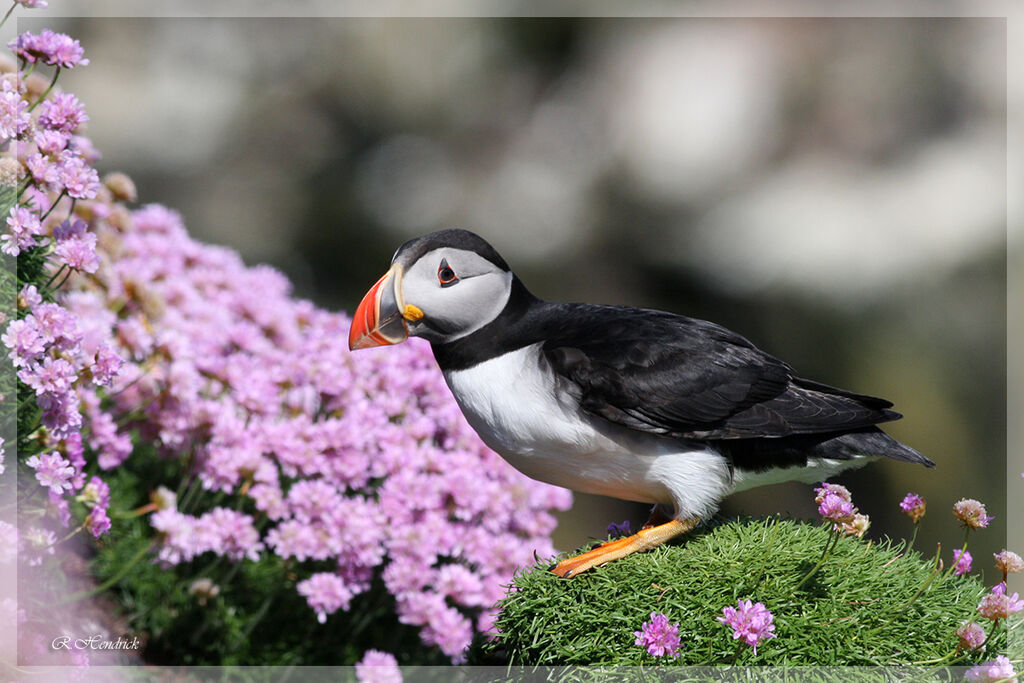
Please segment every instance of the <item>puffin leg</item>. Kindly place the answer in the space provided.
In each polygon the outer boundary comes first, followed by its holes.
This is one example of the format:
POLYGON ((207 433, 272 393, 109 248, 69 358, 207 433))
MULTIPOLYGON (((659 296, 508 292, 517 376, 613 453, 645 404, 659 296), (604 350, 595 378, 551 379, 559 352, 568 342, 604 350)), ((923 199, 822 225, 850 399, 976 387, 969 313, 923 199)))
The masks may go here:
POLYGON ((656 526, 646 527, 631 536, 607 542, 583 554, 565 559, 550 571, 563 578, 574 576, 604 563, 624 557, 633 553, 651 549, 675 537, 692 529, 700 521, 696 517, 685 520, 673 520, 656 526))

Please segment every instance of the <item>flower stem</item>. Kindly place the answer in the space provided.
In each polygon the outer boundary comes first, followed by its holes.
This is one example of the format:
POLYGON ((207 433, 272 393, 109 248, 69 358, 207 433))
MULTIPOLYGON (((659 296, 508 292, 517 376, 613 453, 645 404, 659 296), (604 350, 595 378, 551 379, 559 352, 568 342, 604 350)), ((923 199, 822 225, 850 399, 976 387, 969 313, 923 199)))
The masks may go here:
POLYGON ((52 287, 54 291, 58 290, 62 287, 73 272, 73 269, 69 269, 63 278, 59 283, 52 287))
POLYGON ((46 99, 56 83, 60 74, 61 68, 58 64, 55 70, 54 74, 47 88, 37 101, 29 107, 28 112, 30 113, 42 102, 46 99))
POLYGON ((822 555, 818 561, 807 574, 806 573, 793 590, 794 593, 819 570, 838 541, 839 533, 834 528, 830 531, 830 535, 822 555))
POLYGON ((53 606, 63 605, 67 603, 74 602, 97 595, 107 590, 116 584, 128 574, 137 563, 141 560, 149 553, 153 546, 152 542, 142 546, 138 552, 112 577, 102 584, 92 589, 76 592, 56 602, 53 606))
POLYGON ((63 271, 67 268, 66 264, 62 264, 60 268, 51 276, 44 286, 44 289, 50 290, 52 284, 63 271))
POLYGON ((59 203, 66 195, 66 190, 62 190, 62 191, 48 210, 40 218, 40 223, 46 220, 56 207, 59 203))
POLYGON ((16 7, 18 3, 15 1, 7 11, 0 22, 0 28, 4 25, 11 15, 16 7))
POLYGON ((906 546, 908 551, 912 549, 915 541, 918 534, 919 528, 919 523, 915 523, 914 526, 911 538, 906 546))
MULTIPOLYGON (((961 558, 966 550, 968 543, 970 533, 970 529, 969 527, 965 529, 965 535, 964 542, 961 549, 961 558)), ((946 571, 946 576, 951 575, 955 571, 957 563, 956 561, 952 561, 950 567, 946 571)))
POLYGON ((937 550, 935 558, 935 567, 923 584, 915 593, 908 602, 901 606, 901 609, 905 609, 912 605, 920 595, 928 589, 938 575, 942 572, 941 549, 941 543, 937 545, 937 550))

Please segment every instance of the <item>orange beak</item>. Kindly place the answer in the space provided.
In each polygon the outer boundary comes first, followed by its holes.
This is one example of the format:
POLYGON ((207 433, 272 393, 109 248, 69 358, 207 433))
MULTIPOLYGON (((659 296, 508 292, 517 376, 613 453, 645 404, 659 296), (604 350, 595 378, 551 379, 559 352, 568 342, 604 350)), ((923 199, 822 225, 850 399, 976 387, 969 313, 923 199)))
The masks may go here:
POLYGON ((406 308, 401 301, 401 291, 402 267, 396 264, 373 285, 358 305, 353 316, 349 337, 349 349, 353 350, 400 343, 408 338, 409 333, 405 318, 406 308))

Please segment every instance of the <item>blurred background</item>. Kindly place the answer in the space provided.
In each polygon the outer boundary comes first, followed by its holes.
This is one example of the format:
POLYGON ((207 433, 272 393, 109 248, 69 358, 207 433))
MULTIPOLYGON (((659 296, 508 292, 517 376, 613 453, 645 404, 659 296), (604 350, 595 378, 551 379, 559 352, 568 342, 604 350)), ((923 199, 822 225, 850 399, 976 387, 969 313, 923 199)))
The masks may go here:
MULTIPOLYGON (((981 499, 997 520, 970 541, 977 565, 993 577, 989 555, 1006 545, 1007 67, 1006 23, 997 19, 181 19, 175 18, 20 19, 19 31, 50 27, 79 37, 92 64, 62 76, 63 86, 81 97, 92 119, 86 132, 103 154, 100 171, 124 170, 137 182, 141 202, 160 202, 181 212, 195 237, 239 250, 248 263, 271 263, 292 278, 297 294, 330 309, 351 311, 403 240, 443 227, 470 227, 493 243, 536 295, 551 299, 638 305, 709 319, 735 330, 814 380, 889 398, 906 417, 886 429, 938 462, 935 470, 885 461, 839 478, 874 524, 870 536, 908 537, 912 525, 896 506, 908 490, 925 496, 929 510, 916 546, 928 553, 941 540, 946 563, 963 538, 950 509, 961 496, 981 499)), ((640 526, 647 508, 579 494, 556 533, 556 546, 570 550, 625 518, 640 526)), ((810 486, 786 484, 735 495, 723 505, 722 513, 816 515, 810 486)))

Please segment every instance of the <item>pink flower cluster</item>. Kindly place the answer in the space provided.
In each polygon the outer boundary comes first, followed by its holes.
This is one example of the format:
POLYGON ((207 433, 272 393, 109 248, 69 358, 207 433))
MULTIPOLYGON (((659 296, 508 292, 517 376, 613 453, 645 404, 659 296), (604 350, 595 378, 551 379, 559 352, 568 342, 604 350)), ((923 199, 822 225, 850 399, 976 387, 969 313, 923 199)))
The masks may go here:
POLYGON ((979 529, 986 528, 990 522, 994 517, 987 515, 987 511, 984 505, 978 501, 973 499, 960 499, 953 507, 954 516, 961 521, 962 526, 969 529, 979 529))
POLYGON ((120 367, 121 359, 110 343, 86 336, 76 315, 56 303, 44 302, 34 286, 27 286, 19 296, 19 306, 31 312, 21 319, 12 321, 0 337, 18 371, 18 378, 35 393, 36 401, 41 410, 41 426, 47 430, 41 436, 54 450, 31 456, 25 463, 34 470, 37 481, 47 489, 50 503, 56 510, 61 523, 67 526, 70 519, 70 495, 81 492, 79 498, 93 509, 87 527, 96 536, 106 533, 110 525, 106 512, 110 496, 100 495, 102 482, 92 484, 88 493, 82 490, 86 486, 85 461, 82 434, 81 396, 94 396, 96 387, 110 382, 120 367))
POLYGON ((355 665, 355 671, 356 679, 363 683, 401 683, 403 679, 401 672, 393 655, 372 649, 366 651, 362 660, 355 665))
POLYGON ((921 519, 925 514, 926 510, 926 501, 920 495, 911 492, 906 495, 899 505, 902 511, 911 518, 915 525, 919 523, 921 519))
POLYGON ((973 559, 969 551, 959 549, 953 549, 954 559, 954 575, 961 576, 966 574, 971 571, 973 559))
POLYGON ((1016 673, 1012 664, 1008 657, 1004 655, 1000 655, 995 659, 973 667, 968 670, 965 674, 965 679, 969 681, 981 683, 993 683, 1016 680, 1016 673))
POLYGON ((666 615, 659 612, 652 612, 648 621, 643 624, 640 630, 634 632, 635 644, 646 648, 649 654, 655 657, 670 656, 674 658, 679 656, 681 643, 678 623, 670 624, 666 615))
POLYGON ((959 639, 959 648, 965 650, 982 650, 987 639, 984 629, 980 625, 975 622, 964 621, 961 625, 955 632, 959 639))
POLYGON ((995 621, 1006 618, 1024 609, 1024 602, 1016 592, 1008 596, 1006 584, 1001 582, 993 587, 989 594, 982 598, 978 606, 977 610, 982 617, 995 621))
POLYGON ((824 519, 834 522, 837 526, 852 523, 857 513, 857 509, 853 506, 849 490, 845 486, 827 483, 823 483, 820 487, 815 489, 816 496, 815 501, 819 505, 818 512, 824 519))
POLYGON ((723 616, 716 618, 723 624, 733 628, 733 640, 741 639, 752 647, 755 655, 758 644, 767 639, 776 637, 775 632, 774 617, 764 604, 759 602, 753 603, 749 600, 738 600, 736 607, 727 606, 723 608, 723 616))
MULTIPOLYGON (((32 71, 39 63, 66 69, 88 63, 77 40, 45 30, 20 36, 12 45, 28 72, 0 76, 0 180, 19 186, 19 202, 10 210, 0 241, 6 254, 46 253, 54 292, 28 287, 19 295, 20 316, 1 335, 23 383, 34 391, 42 413, 39 437, 45 448, 26 462, 66 524, 72 495, 88 512, 82 526, 97 536, 109 530, 110 491, 100 477, 87 477, 87 448, 102 471, 120 466, 132 456, 132 435, 155 445, 161 456, 180 459, 198 493, 180 508, 173 497, 159 504, 149 519, 159 543, 154 560, 169 567, 213 552, 234 561, 257 560, 270 553, 300 562, 297 589, 321 621, 345 609, 379 577, 394 597, 400 621, 418 627, 423 640, 459 662, 474 633, 491 631, 495 605, 516 568, 534 562, 534 554, 552 555, 553 511, 570 506, 569 492, 525 478, 483 445, 459 412, 426 345, 415 341, 384 353, 348 353, 349 318, 291 298, 289 282, 270 267, 246 267, 234 251, 192 241, 176 213, 155 205, 131 212, 120 201, 134 201, 134 186, 122 175, 101 182, 92 165, 98 156, 79 129, 89 119, 75 95, 50 90, 32 71), (212 505, 213 493, 229 494, 228 503, 212 505)), ((53 548, 48 533, 39 532, 39 548, 53 548)))
MULTIPOLYGON (((30 63, 40 61, 48 65, 69 68, 81 65, 88 65, 89 60, 84 57, 84 52, 78 40, 73 39, 66 35, 45 28, 39 35, 26 32, 7 45, 20 58, 30 63)), ((33 4, 23 3, 30 7, 45 7, 45 5, 33 4)))
MULTIPOLYGON (((113 381, 111 416, 143 415, 125 426, 156 442, 168 457, 191 457, 203 489, 246 497, 269 525, 263 536, 254 531, 254 517, 217 508, 197 518, 171 508, 153 514, 152 523, 162 540, 157 560, 169 566, 211 551, 236 559, 272 552, 284 558, 335 562, 336 570, 311 575, 297 586, 321 621, 337 610, 345 610, 378 571, 396 600, 400 620, 421 627, 422 638, 458 661, 475 632, 492 628, 492 609, 516 567, 532 563, 534 554, 553 554, 549 536, 556 523, 551 510, 569 507, 569 492, 524 478, 481 443, 449 395, 427 345, 414 342, 382 353, 351 354, 346 347, 349 318, 290 298, 288 281, 268 267, 246 268, 235 252, 191 241, 177 214, 158 206, 148 206, 131 215, 131 228, 119 232, 101 225, 102 243, 115 245, 120 258, 105 260, 98 279, 67 296, 68 309, 97 328, 113 330, 118 352, 130 360, 113 381)), ((127 453, 102 439, 92 440, 105 468, 119 463, 127 453)))

